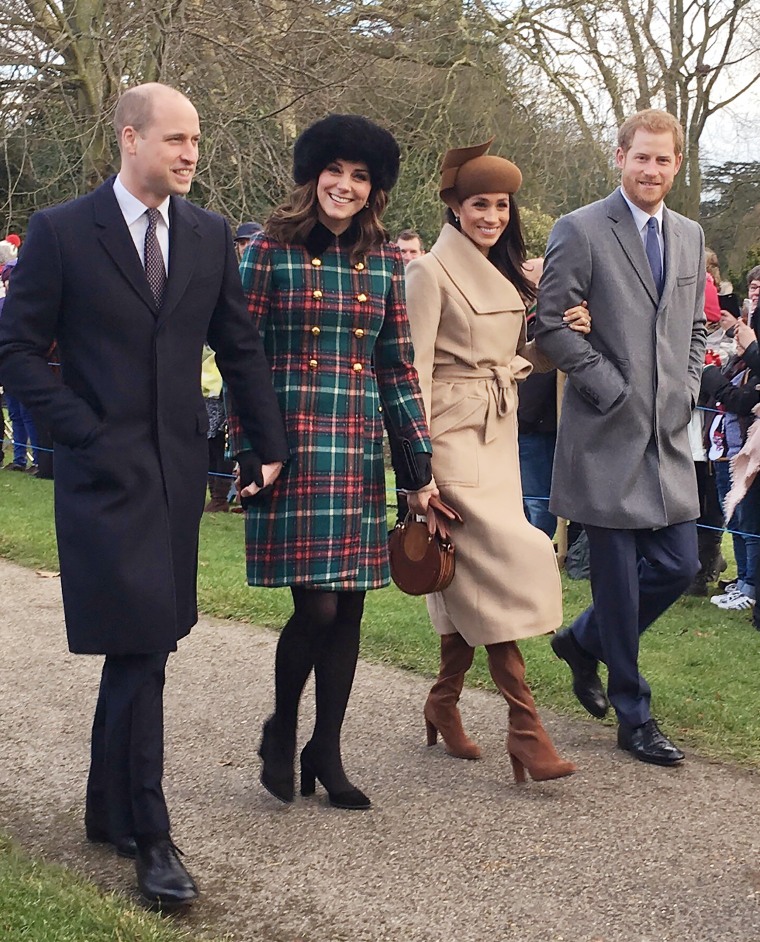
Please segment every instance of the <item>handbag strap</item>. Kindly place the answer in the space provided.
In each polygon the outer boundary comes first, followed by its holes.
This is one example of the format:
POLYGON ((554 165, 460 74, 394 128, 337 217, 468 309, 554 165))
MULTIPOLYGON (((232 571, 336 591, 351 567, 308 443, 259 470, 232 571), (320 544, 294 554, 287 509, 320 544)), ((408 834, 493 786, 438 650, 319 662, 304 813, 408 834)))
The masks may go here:
POLYGON ((461 515, 453 508, 442 501, 439 497, 431 496, 428 504, 428 508, 426 516, 428 531, 432 537, 437 532, 442 540, 447 543, 451 542, 449 527, 446 519, 455 521, 459 523, 464 523, 461 515))

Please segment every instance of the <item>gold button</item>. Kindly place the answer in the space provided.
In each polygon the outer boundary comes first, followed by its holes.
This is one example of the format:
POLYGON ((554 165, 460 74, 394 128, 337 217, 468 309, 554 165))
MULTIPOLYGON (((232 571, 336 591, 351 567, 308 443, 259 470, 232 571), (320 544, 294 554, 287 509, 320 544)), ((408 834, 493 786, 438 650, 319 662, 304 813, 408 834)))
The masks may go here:
POLYGON ((311 328, 311 332, 314 336, 318 336, 321 332, 320 328, 317 326, 315 326, 311 328))
POLYGON ((381 404, 378 408, 378 412, 382 413, 383 411, 383 407, 381 404))
POLYGON ((320 259, 319 258, 315 258, 311 260, 311 264, 315 267, 320 267, 322 263, 320 259))
POLYGON ((362 293, 361 293, 357 296, 357 300, 362 303, 366 302, 367 298, 366 294, 362 293))
POLYGON ((316 299, 321 299, 323 296, 322 290, 317 289, 313 291, 313 298, 316 299))
POLYGON ((364 366, 360 363, 354 363, 353 367, 353 371, 358 373, 362 371, 364 366))
POLYGON ((364 263, 360 262, 356 263, 355 267, 357 271, 363 271, 365 267, 364 263))
POLYGON ((360 328, 358 328, 354 331, 354 335, 358 338, 362 338, 364 335, 364 330, 360 328))
POLYGON ((309 367, 312 369, 316 369, 318 365, 318 363, 316 359, 310 359, 309 362, 309 367))

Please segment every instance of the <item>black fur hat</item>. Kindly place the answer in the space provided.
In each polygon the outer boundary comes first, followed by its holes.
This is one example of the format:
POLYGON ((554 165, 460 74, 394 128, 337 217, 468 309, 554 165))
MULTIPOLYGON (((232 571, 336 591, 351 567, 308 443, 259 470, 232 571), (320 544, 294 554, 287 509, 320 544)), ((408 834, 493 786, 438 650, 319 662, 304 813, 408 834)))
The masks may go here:
POLYGON ((363 116, 355 115, 331 114, 306 128, 297 139, 294 148, 294 181, 300 185, 316 179, 332 160, 339 159, 366 163, 369 168, 373 189, 391 190, 398 178, 400 159, 399 147, 391 133, 363 116))

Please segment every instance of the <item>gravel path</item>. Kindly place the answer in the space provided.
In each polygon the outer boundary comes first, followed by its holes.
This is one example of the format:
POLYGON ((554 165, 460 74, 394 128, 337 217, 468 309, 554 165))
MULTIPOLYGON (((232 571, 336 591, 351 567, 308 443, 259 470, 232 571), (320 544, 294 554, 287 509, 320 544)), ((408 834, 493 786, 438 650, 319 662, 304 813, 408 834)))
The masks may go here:
MULTIPOLYGON (((756 806, 760 798, 757 775, 689 756, 682 769, 665 770, 641 764, 615 749, 613 727, 546 715, 545 721, 561 752, 576 761, 582 772, 566 781, 513 786, 503 743, 507 708, 495 694, 468 690, 462 700, 468 730, 484 749, 482 762, 461 762, 425 746, 421 709, 430 681, 393 669, 361 662, 346 726, 345 767, 375 803, 369 814, 330 809, 323 793, 288 808, 277 803, 259 786, 257 749, 262 720, 270 710, 275 634, 237 623, 204 619, 170 661, 167 688, 166 789, 177 841, 201 887, 202 899, 183 921, 196 932, 237 942, 689 942, 760 942, 760 842, 756 806)), ((0 560, 0 812, 3 827, 25 850, 83 873, 104 888, 134 894, 133 865, 84 840, 81 822, 89 729, 99 675, 99 658, 73 657, 66 652, 59 582, 0 560)), ((310 716, 304 716, 300 739, 308 738, 310 716)))

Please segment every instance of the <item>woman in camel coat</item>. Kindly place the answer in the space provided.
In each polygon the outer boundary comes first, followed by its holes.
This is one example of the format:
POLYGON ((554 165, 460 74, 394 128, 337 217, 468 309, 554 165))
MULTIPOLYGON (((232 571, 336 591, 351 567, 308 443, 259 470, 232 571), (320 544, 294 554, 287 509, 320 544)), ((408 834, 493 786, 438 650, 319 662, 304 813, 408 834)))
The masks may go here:
MULTIPOLYGON (((431 432, 434 479, 443 499, 461 513, 465 524, 453 527, 457 551, 457 574, 448 589, 428 596, 428 607, 434 627, 441 636, 441 669, 424 709, 430 746, 440 731, 450 755, 478 759, 481 750, 463 732, 457 702, 477 644, 486 645, 491 675, 510 706, 509 749, 516 780, 523 780, 525 766, 535 780, 570 775, 576 768, 558 756, 538 718, 516 640, 551 632, 562 624, 561 584, 553 547, 547 536, 527 522, 523 510, 516 421, 517 385, 535 367, 546 370, 552 366, 525 341, 525 303, 535 298, 535 288, 522 271, 525 251, 514 194, 522 180, 518 167, 503 158, 485 155, 489 144, 449 151, 443 161, 441 196, 448 206, 448 220, 432 250, 407 268, 407 303, 418 374, 431 432)), ((566 314, 567 323, 586 333, 590 318, 583 307, 566 314)))

